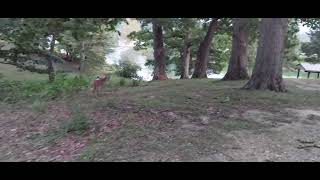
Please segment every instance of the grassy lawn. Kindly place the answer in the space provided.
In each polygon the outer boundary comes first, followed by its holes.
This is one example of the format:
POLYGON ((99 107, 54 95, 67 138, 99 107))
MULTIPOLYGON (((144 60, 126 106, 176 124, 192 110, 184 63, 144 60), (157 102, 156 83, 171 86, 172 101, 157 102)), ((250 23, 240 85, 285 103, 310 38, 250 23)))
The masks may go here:
POLYGON ((31 80, 45 80, 48 78, 47 75, 43 74, 40 74, 27 71, 19 71, 15 66, 3 64, 0 64, 0 72, 3 76, 3 79, 10 80, 16 80, 20 81, 31 80))
POLYGON ((303 161, 320 160, 318 151, 305 151, 296 148, 299 138, 310 138, 315 142, 319 136, 320 108, 319 110, 320 81, 313 79, 285 79, 286 86, 289 91, 285 93, 278 93, 267 91, 248 91, 240 89, 247 81, 233 81, 227 82, 211 79, 170 80, 166 81, 144 82, 137 87, 131 87, 129 81, 125 79, 124 86, 119 86, 120 79, 116 76, 106 86, 100 97, 96 98, 87 90, 82 90, 74 94, 55 99, 44 101, 40 99, 32 103, 23 101, 15 104, 0 103, 1 110, 0 115, 1 130, 0 149, 0 161, 151 161, 274 161, 299 160, 303 161))

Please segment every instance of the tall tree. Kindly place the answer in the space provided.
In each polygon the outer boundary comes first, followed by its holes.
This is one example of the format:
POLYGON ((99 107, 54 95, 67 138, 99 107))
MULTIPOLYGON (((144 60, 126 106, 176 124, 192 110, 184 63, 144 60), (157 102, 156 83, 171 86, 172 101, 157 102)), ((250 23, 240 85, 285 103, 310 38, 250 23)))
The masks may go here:
POLYGON ((154 56, 155 63, 153 75, 153 80, 165 80, 167 79, 166 70, 166 61, 164 44, 163 29, 162 25, 161 25, 157 19, 152 19, 153 40, 154 56))
POLYGON ((218 18, 212 18, 212 19, 209 25, 206 36, 205 37, 201 43, 198 50, 194 73, 193 72, 192 78, 207 78, 207 73, 206 73, 208 65, 208 57, 212 43, 213 38, 214 34, 217 29, 218 25, 218 18))
MULTIPOLYGON (((210 18, 167 18, 164 20, 157 18, 163 21, 161 21, 164 33, 164 47, 166 51, 166 71, 174 70, 176 76, 180 76, 180 78, 185 78, 190 76, 194 70, 196 59, 200 44, 203 40, 207 33, 208 25, 210 22, 210 18)), ((230 25, 231 23, 229 18, 221 18, 219 25, 219 33, 216 33, 215 37, 215 41, 212 42, 210 46, 208 58, 208 65, 207 69, 211 69, 215 71, 220 71, 230 56, 229 57, 230 52, 231 40, 230 35, 232 31, 230 25)), ((148 22, 145 18, 141 21, 141 31, 130 33, 129 38, 135 40, 135 50, 148 50, 152 48, 153 38, 152 30, 149 25, 147 27, 148 22)), ((145 65, 154 67, 155 63, 154 59, 149 58, 145 65)))
MULTIPOLYGON (((25 25, 29 27, 31 29, 35 29, 40 30, 40 35, 44 37, 45 38, 51 37, 49 48, 49 53, 53 56, 55 51, 56 41, 60 39, 60 35, 65 29, 65 25, 64 25, 68 20, 69 22, 69 18, 45 18, 35 19, 29 18, 31 19, 25 19, 25 25)), ((47 58, 47 67, 48 71, 49 79, 50 82, 54 81, 55 77, 55 74, 53 66, 52 58, 47 58)), ((34 31, 29 32, 33 34, 34 31)))
MULTIPOLYGON (((96 47, 101 47, 102 38, 107 38, 105 32, 117 32, 116 28, 119 23, 126 20, 122 18, 35 18, 6 18, 0 20, 0 38, 5 41, 14 45, 14 49, 6 52, 1 51, 1 56, 11 56, 9 62, 4 62, 15 65, 18 67, 25 67, 22 62, 26 60, 25 58, 19 55, 22 54, 26 55, 33 54, 41 55, 42 59, 46 60, 47 69, 45 72, 49 74, 49 80, 53 81, 54 77, 53 60, 58 60, 63 61, 60 52, 57 51, 58 48, 64 47, 68 54, 76 55, 80 54, 80 58, 86 60, 88 59, 83 57, 86 57, 99 54, 99 60, 105 57, 105 52, 101 53, 92 50, 93 46, 97 49, 96 47), (70 38, 75 40, 77 45, 78 43, 81 50, 77 50, 77 47, 72 46, 73 42, 69 42, 70 38), (20 60, 15 60, 18 56, 20 60), (14 56, 10 55, 14 52, 14 56)), ((34 70, 34 67, 30 68, 28 66, 28 70, 34 70)), ((98 59, 95 57, 91 57, 91 59, 98 59)), ((34 61, 31 59, 26 59, 29 61, 34 61)))
POLYGON ((286 91, 282 76, 282 62, 284 46, 286 36, 288 27, 288 18, 263 18, 261 23, 259 43, 255 65, 252 76, 249 81, 244 87, 244 89, 259 89, 263 90, 266 89, 278 92, 282 92, 286 91))
POLYGON ((181 79, 189 79, 189 68, 191 56, 191 45, 192 47, 191 38, 191 33, 189 29, 189 32, 187 32, 184 42, 182 53, 181 60, 181 79))
POLYGON ((248 55, 249 31, 249 27, 250 19, 248 18, 235 18, 233 21, 233 32, 232 49, 231 56, 229 62, 228 70, 226 74, 222 80, 238 80, 249 79, 248 70, 247 71, 248 55))

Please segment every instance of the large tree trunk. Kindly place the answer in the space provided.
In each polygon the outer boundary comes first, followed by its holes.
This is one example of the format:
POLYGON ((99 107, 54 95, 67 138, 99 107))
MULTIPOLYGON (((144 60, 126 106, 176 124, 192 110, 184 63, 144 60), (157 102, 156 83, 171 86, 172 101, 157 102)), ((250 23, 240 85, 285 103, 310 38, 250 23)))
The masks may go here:
MULTIPOLYGON (((55 78, 54 68, 53 67, 52 59, 50 56, 48 59, 48 68, 47 66, 49 78, 49 82, 53 82, 55 78)), ((56 37, 54 33, 52 36, 52 39, 50 43, 50 50, 49 50, 51 55, 53 56, 54 54, 54 52, 56 37)))
POLYGON ((184 44, 183 49, 181 60, 182 65, 181 68, 181 75, 180 79, 189 79, 189 68, 191 56, 191 44, 190 40, 191 38, 191 34, 189 31, 186 36, 184 44))
POLYGON ((163 29, 161 25, 156 21, 158 20, 153 19, 152 24, 153 28, 153 32, 154 40, 153 38, 154 58, 155 62, 153 76, 153 80, 166 80, 167 78, 166 72, 165 53, 163 35, 163 29))
POLYGON ((218 25, 218 19, 214 17, 210 23, 207 33, 204 39, 201 43, 198 50, 197 58, 194 71, 192 78, 207 78, 207 72, 206 74, 207 69, 209 52, 211 47, 212 41, 214 34, 217 29, 218 25))
POLYGON ((244 87, 244 89, 266 89, 278 92, 286 92, 282 77, 282 62, 284 45, 288 27, 288 18, 263 18, 261 24, 259 44, 257 52, 256 62, 254 67, 252 76, 249 81, 244 87))
POLYGON ((249 21, 251 19, 245 18, 235 18, 233 21, 233 32, 232 49, 231 56, 229 62, 228 70, 226 74, 222 80, 240 80, 249 79, 248 71, 247 67, 248 59, 248 51, 249 31, 249 27, 248 29, 249 21))

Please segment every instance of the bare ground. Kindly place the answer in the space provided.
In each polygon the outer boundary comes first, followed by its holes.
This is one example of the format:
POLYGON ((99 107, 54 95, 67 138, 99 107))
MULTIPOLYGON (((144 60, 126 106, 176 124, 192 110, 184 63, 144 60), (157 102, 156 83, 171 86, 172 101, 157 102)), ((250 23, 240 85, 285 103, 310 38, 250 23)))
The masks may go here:
POLYGON ((174 80, 165 82, 153 82, 141 87, 129 88, 121 88, 116 91, 106 88, 105 94, 98 99, 94 98, 86 92, 82 92, 74 96, 48 102, 44 113, 33 110, 31 106, 25 103, 11 105, 0 103, 0 161, 320 161, 320 82, 315 80, 286 80, 289 93, 278 93, 263 91, 247 91, 238 89, 246 82, 223 82, 211 80, 174 80), (79 105, 82 111, 92 122, 89 129, 80 135, 74 133, 60 134, 53 131, 60 128, 61 123, 69 121, 75 115, 72 110, 74 105, 79 105))

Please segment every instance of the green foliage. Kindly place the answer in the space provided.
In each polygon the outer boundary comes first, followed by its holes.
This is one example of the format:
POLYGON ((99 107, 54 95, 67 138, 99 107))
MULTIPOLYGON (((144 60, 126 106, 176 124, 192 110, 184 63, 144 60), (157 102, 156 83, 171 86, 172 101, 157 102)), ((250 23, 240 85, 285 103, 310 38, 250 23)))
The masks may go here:
POLYGON ((118 69, 116 73, 118 76, 126 78, 138 78, 138 74, 137 73, 140 69, 141 71, 141 67, 132 62, 128 60, 123 60, 122 62, 121 60, 118 66, 118 69))
POLYGON ((300 61, 299 54, 300 54, 299 51, 300 42, 297 36, 298 31, 299 33, 299 28, 298 21, 291 19, 291 21, 289 23, 285 46, 284 53, 283 61, 284 66, 289 67, 287 68, 294 67, 298 61, 300 61))
POLYGON ((38 99, 36 99, 31 106, 34 111, 42 113, 45 113, 47 109, 47 105, 46 102, 38 99))
POLYGON ((56 98, 61 95, 66 93, 66 95, 71 94, 86 88, 89 86, 89 80, 83 77, 79 77, 77 76, 73 77, 69 77, 65 74, 58 74, 54 82, 50 83, 46 81, 16 81, 0 80, 0 101, 3 101, 13 103, 17 102, 21 100, 28 100, 42 99, 44 100, 56 98))
MULTIPOLYGON (((103 64, 107 49, 115 41, 110 37, 112 36, 110 32, 118 32, 116 28, 119 23, 127 21, 123 18, 5 18, 0 20, 0 39, 5 41, 14 45, 16 50, 21 51, 22 49, 27 56, 30 52, 43 53, 48 53, 51 40, 53 36, 56 38, 56 44, 58 44, 60 50, 65 50, 74 57, 78 57, 81 53, 85 55, 85 64, 96 66, 103 64), (80 44, 84 44, 84 47, 80 48, 80 44)), ((10 64, 18 66, 24 63, 21 62, 26 61, 26 58, 19 58, 19 63, 16 63, 17 60, 15 56, 19 53, 16 53, 8 59, 15 62, 10 64)), ((61 56, 56 47, 54 50, 55 55, 61 56)), ((49 57, 42 59, 47 61, 49 57)), ((52 58, 52 54, 50 54, 49 58, 52 58)))
POLYGON ((124 86, 126 82, 124 78, 121 78, 119 82, 119 84, 120 86, 124 86))
POLYGON ((79 135, 83 134, 84 133, 89 129, 91 124, 92 124, 92 120, 84 113, 80 106, 76 105, 77 106, 74 106, 72 119, 64 122, 60 124, 60 126, 49 130, 43 135, 38 136, 40 135, 36 134, 32 139, 34 139, 38 145, 43 145, 53 143, 57 140, 64 137, 69 133, 73 133, 79 135))
POLYGON ((305 61, 313 63, 319 63, 320 61, 319 57, 320 55, 320 30, 315 30, 317 31, 311 31, 310 36, 310 42, 308 42, 302 43, 301 47, 301 51, 306 55, 305 61))
POLYGON ((130 86, 132 82, 132 79, 121 77, 115 74, 114 74, 106 84, 107 87, 112 89, 114 88, 116 89, 120 87, 120 84, 122 84, 122 86, 130 86), (121 81, 123 82, 120 82, 121 81))
POLYGON ((232 42, 232 37, 229 33, 225 32, 227 33, 220 33, 215 36, 213 42, 213 48, 209 56, 209 64, 208 68, 211 69, 212 69, 218 73, 223 69, 229 60, 231 54, 232 42))
POLYGON ((86 161, 90 161, 94 160, 95 157, 97 152, 96 153, 95 146, 92 146, 88 148, 81 154, 80 160, 86 161))
POLYGON ((296 18, 295 20, 301 23, 302 23, 303 26, 306 26, 312 29, 313 30, 320 30, 320 18, 296 18))
POLYGON ((140 86, 141 82, 141 80, 139 79, 133 79, 132 81, 132 85, 133 87, 140 86))
POLYGON ((84 114, 80 112, 77 112, 73 117, 71 121, 66 123, 63 123, 61 126, 62 131, 66 133, 69 133, 82 134, 87 130, 90 128, 91 120, 84 114))
MULTIPOLYGON (((165 19, 159 18, 155 19, 163 26, 164 32, 164 40, 166 52, 166 63, 167 67, 166 71, 174 70, 176 75, 181 75, 181 59, 183 47, 185 43, 185 38, 187 37, 187 33, 191 35, 189 41, 191 45, 191 52, 192 60, 195 61, 196 59, 198 49, 201 42, 205 36, 210 20, 210 18, 169 18, 165 19), (174 69, 170 69, 169 67, 175 67, 174 69)), ((210 62, 209 69, 213 69, 218 72, 224 67, 229 58, 228 55, 230 54, 231 44, 231 31, 232 33, 231 18, 221 18, 219 21, 219 29, 215 36, 213 41, 213 45, 209 56, 210 62)), ((142 24, 141 31, 131 33, 128 37, 133 40, 135 40, 135 50, 145 50, 152 47, 153 39, 152 31, 150 23, 151 23, 152 19, 147 18, 145 19, 141 19, 142 24)), ((154 62, 153 58, 147 60, 145 66, 153 66, 154 62)), ((190 61, 191 65, 191 69, 194 63, 190 61)))

